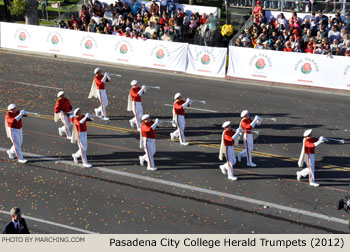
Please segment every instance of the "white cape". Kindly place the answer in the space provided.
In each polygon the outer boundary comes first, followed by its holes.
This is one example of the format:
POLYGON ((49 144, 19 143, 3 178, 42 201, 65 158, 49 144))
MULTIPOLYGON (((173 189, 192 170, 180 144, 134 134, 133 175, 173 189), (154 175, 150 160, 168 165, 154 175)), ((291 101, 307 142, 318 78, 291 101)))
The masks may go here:
POLYGON ((132 100, 130 93, 129 91, 128 100, 127 107, 127 111, 133 111, 132 100))
POLYGON ((298 163, 298 165, 301 169, 302 168, 306 159, 305 148, 305 142, 306 138, 303 139, 303 144, 300 155, 298 163))
POLYGON ((93 80, 90 92, 88 98, 90 99, 94 97, 94 98, 98 98, 99 97, 98 95, 98 91, 95 81, 93 80))
POLYGON ((227 155, 226 154, 226 149, 224 143, 224 131, 222 134, 221 143, 220 147, 219 160, 223 160, 223 154, 227 155))
POLYGON ((7 137, 8 138, 12 137, 11 136, 11 130, 8 126, 6 119, 5 122, 5 129, 7 137))
POLYGON ((79 136, 77 128, 74 122, 73 125, 72 134, 71 143, 75 144, 78 139, 79 136))

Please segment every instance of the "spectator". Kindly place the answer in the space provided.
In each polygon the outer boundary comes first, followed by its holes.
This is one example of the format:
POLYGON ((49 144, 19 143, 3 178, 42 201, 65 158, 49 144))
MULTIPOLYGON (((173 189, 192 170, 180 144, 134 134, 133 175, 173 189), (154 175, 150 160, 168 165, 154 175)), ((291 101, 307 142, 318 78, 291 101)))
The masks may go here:
POLYGON ((140 13, 141 11, 142 6, 141 6, 140 2, 139 2, 136 0, 132 0, 131 9, 132 12, 134 16, 138 14, 136 13, 140 13))
POLYGON ((178 2, 178 0, 168 0, 168 15, 170 16, 171 14, 175 14, 176 8, 178 6, 176 6, 178 2))
POLYGON ((242 41, 242 47, 251 47, 250 44, 250 40, 247 38, 243 38, 242 41))
POLYGON ((159 21, 159 16, 157 16, 155 12, 152 12, 152 14, 150 18, 150 21, 154 23, 156 19, 159 21))
POLYGON ((207 16, 205 12, 203 12, 199 20, 199 24, 202 25, 206 23, 207 21, 207 16))
POLYGON ((42 13, 42 18, 44 19, 48 19, 47 13, 46 12, 47 4, 47 0, 40 0, 41 9, 42 13))
POLYGON ((261 1, 259 0, 258 0, 255 7, 254 8, 252 14, 254 16, 258 14, 262 11, 262 7, 259 5, 261 5, 261 1))
POLYGON ((233 36, 234 29, 233 25, 229 23, 229 20, 226 20, 226 24, 222 26, 221 30, 221 34, 223 38, 223 42, 225 47, 227 47, 229 43, 233 36))
POLYGON ((305 48, 305 53, 313 54, 314 52, 314 48, 312 43, 308 43, 306 50, 305 48))
POLYGON ((331 29, 328 33, 328 38, 329 42, 331 42, 335 39, 340 40, 341 38, 340 31, 339 33, 338 26, 334 25, 333 25, 331 29))
POLYGON ((160 16, 163 16, 163 14, 167 15, 167 12, 168 0, 162 0, 158 1, 160 2, 160 16))
POLYGON ((14 207, 10 210, 11 220, 4 228, 2 233, 5 234, 30 234, 25 219, 21 217, 21 211, 18 207, 14 207))
POLYGON ((146 12, 147 13, 148 13, 147 9, 145 5, 146 4, 142 4, 141 11, 140 12, 141 16, 144 16, 146 12))
POLYGON ((293 48, 291 46, 291 42, 287 41, 285 44, 285 48, 282 50, 285 52, 292 52, 293 50, 293 48))
POLYGON ((320 10, 318 13, 318 15, 315 19, 315 23, 318 30, 320 29, 321 23, 323 26, 327 26, 328 24, 328 17, 322 14, 324 13, 320 10))
POLYGON ((159 13, 159 7, 157 3, 156 4, 156 0, 152 0, 152 4, 150 5, 149 10, 150 13, 155 13, 158 17, 159 13))
POLYGON ((343 22, 345 26, 345 28, 348 34, 350 31, 350 12, 348 12, 347 11, 346 16, 343 22))
POLYGON ((332 45, 331 43, 330 47, 332 54, 334 53, 339 46, 338 40, 336 39, 334 39, 332 45))

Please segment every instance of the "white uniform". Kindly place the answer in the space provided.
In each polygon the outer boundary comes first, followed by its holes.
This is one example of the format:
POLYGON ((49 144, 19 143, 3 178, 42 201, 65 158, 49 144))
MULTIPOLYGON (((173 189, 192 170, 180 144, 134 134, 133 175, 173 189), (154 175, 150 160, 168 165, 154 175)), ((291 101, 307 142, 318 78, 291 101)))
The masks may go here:
POLYGON ((95 110, 99 113, 102 113, 100 114, 104 117, 106 117, 106 108, 108 105, 108 100, 107 96, 106 91, 105 89, 98 89, 98 98, 100 102, 100 106, 95 110))
POLYGON ((22 127, 21 129, 9 128, 10 132, 10 138, 13 145, 10 149, 9 152, 14 156, 16 155, 19 160, 23 160, 23 155, 21 150, 21 146, 23 142, 23 136, 22 127))
POLYGON ((148 167, 153 168, 155 167, 154 158, 154 154, 155 156, 156 150, 155 140, 156 139, 148 138, 143 137, 143 146, 145 153, 141 158, 143 162, 146 161, 147 161, 148 165, 148 167))
POLYGON ((77 142, 79 149, 74 155, 78 158, 82 157, 82 161, 84 164, 88 163, 86 154, 88 145, 87 144, 87 132, 79 132, 78 135, 79 133, 78 137, 77 142))
POLYGON ((239 138, 239 135, 240 131, 238 130, 234 133, 235 132, 230 129, 228 130, 223 132, 222 135, 220 148, 219 159, 223 161, 223 156, 225 153, 226 161, 224 164, 220 166, 220 168, 225 175, 225 170, 227 171, 229 180, 230 179, 237 179, 234 175, 233 171, 233 167, 236 163, 236 161, 234 149, 233 145, 235 141, 239 138), (226 146, 225 143, 225 138, 226 140, 226 146))
POLYGON ((179 138, 181 144, 182 143, 186 143, 186 139, 184 134, 185 126, 185 119, 184 115, 175 115, 175 120, 177 127, 177 129, 172 133, 175 138, 179 138))
POLYGON ((134 116, 131 120, 134 125, 136 125, 138 130, 140 130, 142 122, 141 119, 143 115, 143 109, 142 104, 141 102, 133 101, 132 102, 132 111, 134 115, 134 116))
POLYGON ((68 114, 66 114, 61 111, 59 114, 59 116, 63 124, 63 126, 59 128, 59 131, 63 133, 63 132, 65 133, 67 137, 71 137, 71 133, 70 126, 71 128, 70 118, 66 115, 68 114))
POLYGON ((184 113, 185 115, 185 110, 191 103, 190 99, 187 99, 186 102, 182 100, 177 100, 174 102, 173 111, 173 121, 175 121, 177 128, 174 132, 169 135, 171 135, 171 139, 178 138, 181 144, 188 144, 186 141, 185 134, 184 136, 185 124, 185 118, 184 113))

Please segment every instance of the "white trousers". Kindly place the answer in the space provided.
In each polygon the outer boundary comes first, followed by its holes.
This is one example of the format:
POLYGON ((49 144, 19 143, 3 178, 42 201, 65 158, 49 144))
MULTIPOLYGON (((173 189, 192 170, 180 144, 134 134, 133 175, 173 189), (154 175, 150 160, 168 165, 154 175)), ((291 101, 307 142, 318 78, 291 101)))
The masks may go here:
POLYGON ((315 170, 315 154, 306 154, 306 161, 305 161, 308 167, 307 167, 302 170, 301 170, 299 174, 303 177, 305 177, 309 175, 309 182, 315 182, 314 172, 315 170))
POLYGON ((106 108, 108 105, 108 99, 106 94, 106 90, 104 90, 98 89, 98 96, 100 103, 100 107, 97 108, 97 112, 100 113, 101 113, 102 116, 106 117, 106 108))
POLYGON ((16 155, 18 159, 23 159, 22 151, 21 150, 21 146, 23 142, 23 136, 22 129, 20 129, 10 128, 11 132, 11 136, 10 138, 13 144, 13 145, 9 150, 12 155, 16 155))
POLYGON ((132 101, 133 112, 134 116, 131 120, 132 120, 133 124, 137 125, 137 129, 141 129, 141 119, 143 115, 143 110, 141 102, 132 101))
POLYGON ((244 150, 240 152, 240 155, 243 157, 247 157, 247 164, 253 163, 252 162, 252 157, 251 153, 254 147, 253 137, 252 134, 250 134, 244 133, 244 137, 243 135, 245 148, 244 150))
POLYGON ((87 132, 80 132, 79 135, 77 143, 79 148, 79 149, 74 155, 78 158, 82 157, 82 161, 84 164, 88 163, 87 160, 86 152, 87 150, 87 132))
POLYGON ((156 150, 155 139, 149 138, 145 138, 144 136, 143 140, 143 144, 145 153, 141 158, 143 162, 146 161, 147 161, 149 169, 150 168, 155 168, 154 159, 153 157, 156 152, 156 150))
POLYGON ((60 112, 60 117, 63 124, 63 126, 58 129, 62 132, 65 132, 67 137, 71 137, 70 123, 70 119, 67 115, 62 112, 60 112))
POLYGON ((224 165, 225 169, 227 170, 228 176, 234 176, 233 171, 233 167, 236 163, 235 153, 234 150, 233 146, 225 146, 226 150, 226 160, 227 160, 225 164, 224 165))
POLYGON ((180 142, 181 143, 185 143, 186 141, 184 133, 185 127, 185 117, 182 115, 176 115, 177 119, 177 130, 174 131, 173 134, 176 138, 179 138, 180 142))

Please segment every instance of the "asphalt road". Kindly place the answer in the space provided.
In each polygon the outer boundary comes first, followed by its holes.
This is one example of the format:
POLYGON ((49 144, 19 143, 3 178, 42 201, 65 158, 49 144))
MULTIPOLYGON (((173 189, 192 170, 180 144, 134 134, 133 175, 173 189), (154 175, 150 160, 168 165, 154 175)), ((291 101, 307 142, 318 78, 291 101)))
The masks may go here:
MULTIPOLYGON (((41 112, 40 118, 32 117, 23 119, 24 127, 24 142, 22 148, 29 162, 23 165, 9 159, 5 151, 12 145, 2 129, 0 133, 0 230, 10 218, 6 213, 15 205, 20 207, 24 215, 32 217, 26 221, 32 233, 80 233, 73 227, 82 231, 102 233, 325 233, 350 232, 345 222, 350 217, 345 212, 336 210, 336 202, 346 195, 350 182, 349 176, 350 168, 349 150, 350 134, 349 104, 349 94, 318 92, 305 88, 289 89, 266 85, 257 85, 189 76, 161 71, 36 56, 0 51, 0 113, 2 126, 7 105, 13 103, 28 111, 41 112), (171 107, 165 104, 172 104, 174 94, 179 91, 186 97, 207 101, 206 105, 197 103, 187 110, 185 135, 192 145, 184 146, 169 140, 169 135, 174 129, 166 124, 157 131, 155 163, 158 171, 152 173, 139 165, 137 157, 143 153, 138 147, 138 132, 130 128, 128 121, 133 115, 126 111, 127 97, 132 79, 137 79, 144 85, 160 86, 161 90, 150 90, 142 97, 143 111, 161 119, 171 120, 171 107), (77 150, 77 145, 71 143, 63 137, 58 136, 57 128, 62 125, 53 121, 53 112, 57 92, 63 89, 74 107, 80 107, 83 112, 93 112, 93 108, 98 107, 98 101, 87 99, 90 90, 94 69, 98 66, 112 74, 121 74, 122 78, 113 77, 107 85, 109 123, 96 119, 88 125, 88 160, 94 167, 87 169, 73 163, 70 155, 77 150), (252 160, 259 166, 249 169, 244 162, 235 164, 234 173, 240 179, 231 182, 220 172, 218 156, 223 121, 230 120, 234 126, 238 126, 240 112, 247 108, 251 114, 278 118, 276 123, 266 121, 256 128, 261 132, 255 139, 255 151, 252 160), (307 178, 300 182, 296 181, 297 162, 300 152, 303 131, 310 128, 314 129, 314 135, 346 139, 345 145, 325 143, 319 146, 316 158, 316 181, 322 185, 318 188, 309 187, 307 178)), ((242 141, 236 149, 237 153, 243 146, 242 141)))

